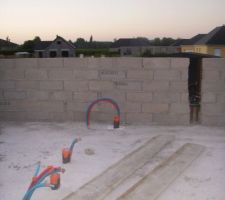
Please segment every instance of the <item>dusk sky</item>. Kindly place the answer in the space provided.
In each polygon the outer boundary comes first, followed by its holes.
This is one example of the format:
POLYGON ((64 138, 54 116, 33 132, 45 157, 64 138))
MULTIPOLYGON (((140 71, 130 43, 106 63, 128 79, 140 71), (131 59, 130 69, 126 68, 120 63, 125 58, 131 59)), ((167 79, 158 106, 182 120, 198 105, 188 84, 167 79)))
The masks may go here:
POLYGON ((225 24, 225 0, 0 0, 0 38, 5 39, 8 35, 12 42, 21 44, 25 40, 32 39, 36 36, 40 36, 42 40, 53 40, 57 34, 68 40, 74 41, 79 37, 89 40, 92 34, 94 40, 107 41, 111 41, 116 38, 123 38, 143 36, 151 39, 158 37, 189 38, 198 33, 207 33, 215 27, 225 24))

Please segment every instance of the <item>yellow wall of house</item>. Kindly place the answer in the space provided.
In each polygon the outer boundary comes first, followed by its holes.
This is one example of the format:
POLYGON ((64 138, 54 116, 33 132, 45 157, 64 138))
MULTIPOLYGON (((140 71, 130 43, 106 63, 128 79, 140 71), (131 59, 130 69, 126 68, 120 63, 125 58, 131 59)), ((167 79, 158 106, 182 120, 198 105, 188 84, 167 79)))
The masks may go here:
POLYGON ((181 52, 194 52, 194 46, 192 45, 182 45, 181 48, 181 52))
POLYGON ((194 45, 194 52, 204 54, 208 54, 208 47, 205 45, 194 45))
POLYGON ((213 55, 214 55, 214 53, 215 49, 220 49, 221 53, 221 57, 225 57, 225 45, 209 45, 208 48, 208 54, 213 55))
POLYGON ((181 47, 181 51, 184 52, 192 52, 206 54, 208 53, 208 49, 206 45, 184 45, 182 46, 181 47))
POLYGON ((204 54, 215 55, 215 49, 220 49, 221 53, 221 57, 225 57, 225 45, 182 45, 181 48, 181 52, 192 52, 204 54))

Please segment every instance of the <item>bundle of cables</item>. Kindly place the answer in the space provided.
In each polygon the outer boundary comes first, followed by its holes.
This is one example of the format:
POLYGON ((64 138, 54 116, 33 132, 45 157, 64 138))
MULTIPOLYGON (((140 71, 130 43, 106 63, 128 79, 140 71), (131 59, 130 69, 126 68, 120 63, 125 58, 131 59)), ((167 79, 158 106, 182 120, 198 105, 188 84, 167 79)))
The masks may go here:
POLYGON ((60 172, 64 173, 65 170, 63 168, 59 167, 49 166, 44 169, 39 175, 40 167, 40 162, 38 162, 36 170, 29 187, 26 193, 23 198, 23 200, 30 200, 35 190, 42 187, 49 187, 53 190, 55 190, 59 188, 60 186, 60 172), (44 181, 46 177, 47 177, 50 176, 50 181, 49 183, 45 182, 44 181))

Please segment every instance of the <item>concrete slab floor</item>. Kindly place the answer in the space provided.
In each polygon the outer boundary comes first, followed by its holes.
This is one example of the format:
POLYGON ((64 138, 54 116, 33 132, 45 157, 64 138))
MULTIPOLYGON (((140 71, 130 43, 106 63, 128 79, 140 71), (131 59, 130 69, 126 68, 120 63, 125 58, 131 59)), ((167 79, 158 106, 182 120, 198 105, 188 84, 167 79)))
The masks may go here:
POLYGON ((119 198, 116 200, 149 200, 147 199, 155 200, 175 181, 177 177, 179 177, 189 166, 196 159, 197 159, 204 150, 204 146, 196 144, 186 143, 173 154, 169 158, 162 162, 156 167, 147 175, 133 186, 127 191, 119 198))
POLYGON ((76 191, 76 192, 69 194, 70 195, 62 200, 102 200, 108 197, 108 195, 112 193, 116 189, 125 183, 127 179, 134 175, 136 171, 142 168, 163 149, 170 143, 174 141, 175 137, 167 135, 161 136, 162 135, 151 138, 144 145, 133 151, 117 162, 108 168, 99 175, 76 191))
POLYGON ((62 166, 67 170, 61 177, 61 187, 58 191, 53 191, 47 188, 43 188, 35 191, 32 200, 48 199, 49 200, 60 200, 71 192, 75 191, 87 182, 132 151, 139 147, 152 137, 158 135, 173 135, 177 138, 164 149, 145 166, 136 172, 134 176, 108 196, 106 200, 113 200, 118 197, 132 185, 138 181, 161 162, 167 158, 180 147, 187 142, 204 145, 206 149, 202 155, 192 163, 190 167, 180 176, 159 196, 158 200, 170 200, 174 199, 187 200, 197 200, 201 199, 210 200, 224 200, 225 194, 225 127, 214 127, 192 126, 187 127, 139 126, 124 126, 117 130, 111 129, 111 126, 98 124, 95 125, 95 129, 88 130, 84 123, 25 123, 1 122, 0 127, 0 200, 16 200, 22 198, 30 182, 35 170, 37 161, 41 161, 42 167, 49 165, 62 166), (83 139, 75 146, 73 156, 70 164, 63 165, 61 159, 61 149, 69 146, 73 139, 79 136, 83 139))

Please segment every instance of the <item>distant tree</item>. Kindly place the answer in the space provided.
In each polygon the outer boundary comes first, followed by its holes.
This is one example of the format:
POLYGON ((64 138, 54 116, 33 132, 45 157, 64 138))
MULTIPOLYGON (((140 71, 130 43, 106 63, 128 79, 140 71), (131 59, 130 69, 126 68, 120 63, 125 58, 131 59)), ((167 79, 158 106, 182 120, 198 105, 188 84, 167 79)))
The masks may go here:
POLYGON ((90 43, 91 39, 90 37, 90 41, 86 41, 82 38, 77 38, 76 42, 74 42, 74 45, 77 47, 75 48, 82 49, 109 49, 111 47, 112 43, 113 42, 106 42, 102 41, 104 42, 98 41, 93 41, 93 36, 92 38, 92 43, 91 41, 90 43))
POLYGON ((74 44, 77 48, 81 48, 81 49, 86 47, 87 46, 86 41, 82 38, 77 38, 76 42, 74 44))
POLYGON ((42 41, 41 40, 39 36, 34 36, 36 37, 32 40, 28 40, 23 43, 18 49, 19 51, 23 51, 31 53, 33 53, 35 44, 38 42, 42 41))
POLYGON ((89 42, 92 43, 93 41, 93 36, 91 35, 89 42))
POLYGON ((106 42, 102 41, 104 42, 98 41, 93 41, 92 43, 88 43, 88 48, 93 49, 107 49, 111 47, 112 43, 113 42, 106 42))
POLYGON ((149 49, 145 50, 145 51, 142 55, 142 57, 152 57, 153 55, 150 49, 149 49))
POLYGON ((19 51, 23 51, 32 53, 34 48, 34 41, 32 40, 28 40, 26 41, 19 47, 19 51))
POLYGON ((174 43, 176 40, 172 38, 167 37, 163 37, 162 39, 159 38, 155 38, 151 43, 152 45, 157 46, 168 46, 174 43))
POLYGON ((161 42, 161 46, 168 46, 174 43, 175 41, 175 39, 171 38, 163 37, 165 38, 162 38, 161 42))
POLYGON ((155 38, 153 41, 153 45, 156 46, 160 46, 161 45, 161 41, 160 38, 155 38))
POLYGON ((86 42, 85 39, 81 38, 77 38, 76 43, 85 43, 86 42))
POLYGON ((35 42, 40 42, 41 40, 42 39, 38 36, 34 36, 36 37, 32 40, 35 42))

